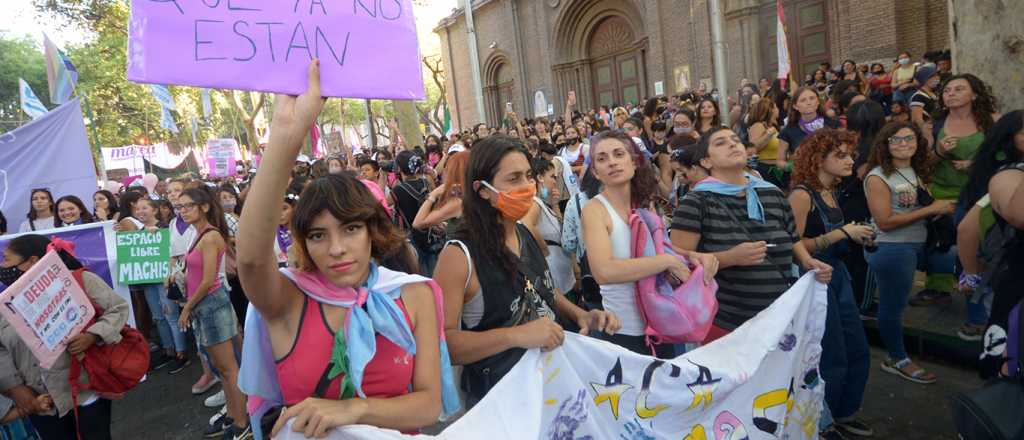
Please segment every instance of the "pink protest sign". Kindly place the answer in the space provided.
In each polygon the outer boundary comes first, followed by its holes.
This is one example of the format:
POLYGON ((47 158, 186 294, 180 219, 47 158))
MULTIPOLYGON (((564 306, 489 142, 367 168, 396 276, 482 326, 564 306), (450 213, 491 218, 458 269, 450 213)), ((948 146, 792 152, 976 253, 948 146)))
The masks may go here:
POLYGON ((0 315, 10 323, 38 360, 42 368, 49 369, 65 349, 70 338, 80 333, 95 313, 90 301, 56 253, 49 252, 15 282, 0 294, 0 315))
POLYGON ((133 0, 131 4, 127 77, 133 82, 181 85, 298 94, 306 89, 308 64, 313 57, 321 60, 322 95, 336 97, 395 99, 424 99, 418 44, 411 0, 355 0, 335 1, 313 0, 133 0))
POLYGON ((237 142, 233 139, 210 139, 207 144, 207 162, 210 177, 223 177, 234 176, 236 172, 236 156, 237 142))

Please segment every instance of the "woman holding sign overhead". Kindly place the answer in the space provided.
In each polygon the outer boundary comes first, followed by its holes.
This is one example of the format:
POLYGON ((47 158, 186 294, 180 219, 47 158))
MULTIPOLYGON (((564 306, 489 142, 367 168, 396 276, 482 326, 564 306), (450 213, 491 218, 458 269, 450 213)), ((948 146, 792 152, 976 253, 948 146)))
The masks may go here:
POLYGON ((100 277, 90 272, 82 270, 83 266, 71 253, 70 243, 55 240, 53 244, 48 237, 31 234, 18 237, 10 241, 0 264, 0 283, 10 285, 29 270, 51 249, 55 250, 69 270, 77 272, 81 270, 81 286, 88 297, 103 311, 85 331, 69 339, 66 353, 60 356, 49 370, 41 368, 29 347, 18 335, 10 322, 0 318, 0 392, 12 398, 23 413, 27 413, 43 440, 59 440, 74 439, 79 432, 82 439, 110 439, 111 401, 89 390, 81 390, 77 397, 78 407, 78 427, 77 431, 69 379, 71 356, 79 355, 95 344, 115 344, 121 341, 121 331, 128 319, 128 304, 100 277))
POLYGON ((323 106, 319 85, 319 61, 309 67, 309 88, 300 98, 276 95, 270 142, 242 213, 238 241, 238 272, 251 305, 247 317, 243 357, 245 363, 241 383, 248 394, 261 397, 264 403, 254 410, 253 420, 265 438, 286 428, 315 438, 338 426, 364 424, 410 432, 435 423, 444 408, 446 413, 459 409, 441 329, 440 291, 426 278, 386 269, 404 247, 404 239, 370 189, 350 174, 333 174, 312 180, 297 199, 291 223, 298 268, 280 269, 272 251, 290 171, 304 138, 323 106))

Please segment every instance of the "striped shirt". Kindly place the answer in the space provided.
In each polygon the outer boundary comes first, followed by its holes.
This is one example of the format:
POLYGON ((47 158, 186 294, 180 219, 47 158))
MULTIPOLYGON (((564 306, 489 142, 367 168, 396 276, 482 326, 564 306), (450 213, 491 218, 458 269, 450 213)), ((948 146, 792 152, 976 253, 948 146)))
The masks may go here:
POLYGON ((769 248, 765 262, 754 266, 734 266, 719 270, 717 274, 719 311, 715 319, 715 325, 724 329, 733 330, 766 308, 788 288, 790 279, 784 279, 783 274, 792 274, 793 246, 797 239, 792 211, 783 193, 778 188, 757 188, 757 192, 764 207, 766 222, 762 224, 748 218, 745 197, 723 195, 706 192, 689 192, 673 214, 672 229, 701 234, 696 251, 709 253, 725 251, 744 242, 763 241, 776 246, 769 248), (734 216, 746 229, 735 224, 734 216))

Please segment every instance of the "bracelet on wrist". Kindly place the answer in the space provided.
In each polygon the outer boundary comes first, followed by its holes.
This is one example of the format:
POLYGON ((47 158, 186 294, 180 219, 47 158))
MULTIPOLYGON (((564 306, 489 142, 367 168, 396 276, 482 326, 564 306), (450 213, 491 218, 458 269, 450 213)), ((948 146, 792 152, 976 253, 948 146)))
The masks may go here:
POLYGON ((854 241, 851 235, 846 231, 845 232, 845 228, 841 227, 839 229, 846 237, 846 238, 852 242, 854 242, 854 241))
POLYGON ((975 289, 981 281, 982 277, 977 274, 961 273, 959 280, 959 284, 970 288, 975 289))

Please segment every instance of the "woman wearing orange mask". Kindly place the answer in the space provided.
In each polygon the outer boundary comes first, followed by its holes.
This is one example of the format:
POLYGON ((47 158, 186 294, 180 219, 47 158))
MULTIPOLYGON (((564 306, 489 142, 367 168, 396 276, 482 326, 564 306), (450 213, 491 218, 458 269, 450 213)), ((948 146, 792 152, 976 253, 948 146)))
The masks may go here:
POLYGON ((563 329, 555 320, 577 324, 582 335, 593 329, 614 334, 620 326, 614 315, 601 311, 584 311, 567 300, 555 286, 544 256, 538 244, 525 226, 517 223, 530 210, 536 190, 527 150, 521 140, 502 135, 492 135, 480 141, 471 151, 466 171, 462 221, 451 242, 440 254, 434 277, 444 292, 446 336, 453 363, 464 365, 463 380, 468 406, 478 402, 499 379, 512 368, 526 350, 532 348, 550 349, 560 345, 564 339, 563 329))

